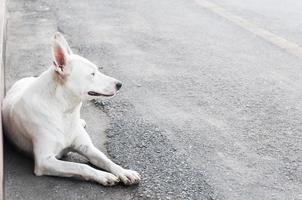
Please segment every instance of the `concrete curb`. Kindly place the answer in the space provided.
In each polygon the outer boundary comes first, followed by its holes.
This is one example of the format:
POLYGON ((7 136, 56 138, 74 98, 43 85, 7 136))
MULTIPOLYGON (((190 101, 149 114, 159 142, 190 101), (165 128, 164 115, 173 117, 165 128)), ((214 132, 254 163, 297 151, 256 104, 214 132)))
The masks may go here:
MULTIPOLYGON (((0 67, 0 102, 2 102, 5 92, 4 70, 5 60, 5 52, 6 26, 6 0, 1 0, 0 3, 0 56, 1 60, 0 67)), ((0 113, 0 199, 2 200, 4 196, 3 191, 3 137, 2 126, 1 111, 0 113)), ((0 105, 0 110, 1 108, 1 104, 0 105)))

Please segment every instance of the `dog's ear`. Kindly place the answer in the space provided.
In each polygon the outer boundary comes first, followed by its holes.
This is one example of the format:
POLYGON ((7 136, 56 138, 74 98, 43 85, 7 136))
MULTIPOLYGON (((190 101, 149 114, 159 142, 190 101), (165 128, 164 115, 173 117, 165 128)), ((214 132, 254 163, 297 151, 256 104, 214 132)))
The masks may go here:
POLYGON ((66 70, 65 68, 68 56, 72 53, 68 44, 64 37, 59 33, 57 32, 54 37, 53 46, 52 45, 53 59, 53 63, 56 71, 60 74, 65 74, 66 70))
POLYGON ((65 49, 68 54, 72 54, 71 48, 70 47, 64 36, 59 32, 56 32, 54 36, 55 41, 56 40, 63 45, 65 49))

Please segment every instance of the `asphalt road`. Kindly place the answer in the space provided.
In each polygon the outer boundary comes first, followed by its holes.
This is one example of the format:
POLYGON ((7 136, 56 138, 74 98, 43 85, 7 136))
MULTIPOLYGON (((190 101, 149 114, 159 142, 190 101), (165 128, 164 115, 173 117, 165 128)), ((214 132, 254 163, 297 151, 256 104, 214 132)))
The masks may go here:
MULTIPOLYGON (((245 200, 266 199, 277 200, 302 199, 302 101, 302 76, 301 57, 291 51, 291 43, 302 47, 302 2, 298 0, 226 0, 222 2, 218 0, 211 0, 213 6, 206 6, 203 0, 131 0, 92 0, 82 1, 10 0, 8 6, 9 15, 7 39, 6 80, 8 89, 18 78, 39 74, 51 64, 50 39, 57 29, 65 34, 75 52, 79 53, 103 67, 102 71, 123 81, 124 85, 119 95, 114 99, 104 102, 91 102, 85 105, 83 110, 89 131, 98 147, 107 150, 108 155, 116 162, 140 172, 143 177, 141 185, 132 187, 119 186, 107 188, 94 184, 71 179, 48 177, 34 177, 33 172, 33 162, 6 144, 5 153, 5 190, 7 199, 169 199, 210 199, 245 200), (283 38, 282 43, 274 43, 268 35, 254 31, 258 29, 268 31, 273 35, 283 38), (107 126, 105 133, 98 127, 107 126)), ((72 155, 69 159, 85 161, 76 155, 72 155)))

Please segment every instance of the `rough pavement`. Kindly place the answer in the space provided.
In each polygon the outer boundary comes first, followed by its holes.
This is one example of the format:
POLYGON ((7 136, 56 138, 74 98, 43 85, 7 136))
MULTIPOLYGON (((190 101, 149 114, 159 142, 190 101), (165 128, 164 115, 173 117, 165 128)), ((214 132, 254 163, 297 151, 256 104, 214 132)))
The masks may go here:
MULTIPOLYGON (((120 186, 107 188, 91 183, 62 178, 46 177, 37 177, 33 176, 32 161, 15 151, 10 145, 6 145, 5 162, 5 190, 7 199, 228 199, 232 200, 239 199, 251 200, 258 199, 302 199, 301 110, 301 96, 302 75, 301 60, 266 41, 201 7, 193 0, 157 0, 151 1, 143 0, 123 1, 117 0, 59 1, 9 0, 9 10, 6 73, 7 88, 11 86, 14 81, 22 77, 39 74, 51 64, 50 39, 56 30, 63 32, 74 50, 103 67, 102 71, 123 81, 124 85, 120 94, 114 99, 104 102, 92 102, 84 106, 84 117, 87 122, 89 131, 98 147, 103 148, 104 135, 99 127, 106 126, 107 141, 106 148, 109 155, 116 162, 143 173, 143 180, 139 186, 131 187, 120 186)), ((262 0, 249 1, 249 4, 232 0, 222 2, 213 1, 233 13, 298 44, 302 27, 295 20, 302 16, 302 4, 297 0, 290 0, 285 8, 282 1, 262 0)), ((71 159, 80 160, 74 154, 71 159)))

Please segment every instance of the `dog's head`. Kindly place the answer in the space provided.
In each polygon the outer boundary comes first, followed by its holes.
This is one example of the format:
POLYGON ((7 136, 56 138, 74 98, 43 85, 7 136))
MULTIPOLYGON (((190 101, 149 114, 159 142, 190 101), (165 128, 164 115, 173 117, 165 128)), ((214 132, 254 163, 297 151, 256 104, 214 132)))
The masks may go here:
POLYGON ((68 89, 75 95, 84 100, 88 100, 105 97, 110 97, 114 96, 121 87, 122 83, 114 78, 107 76, 101 73, 98 69, 95 64, 84 58, 78 55, 73 54, 67 42, 62 34, 56 33, 54 37, 53 45, 52 49, 53 53, 53 63, 55 71, 59 81, 68 89))

